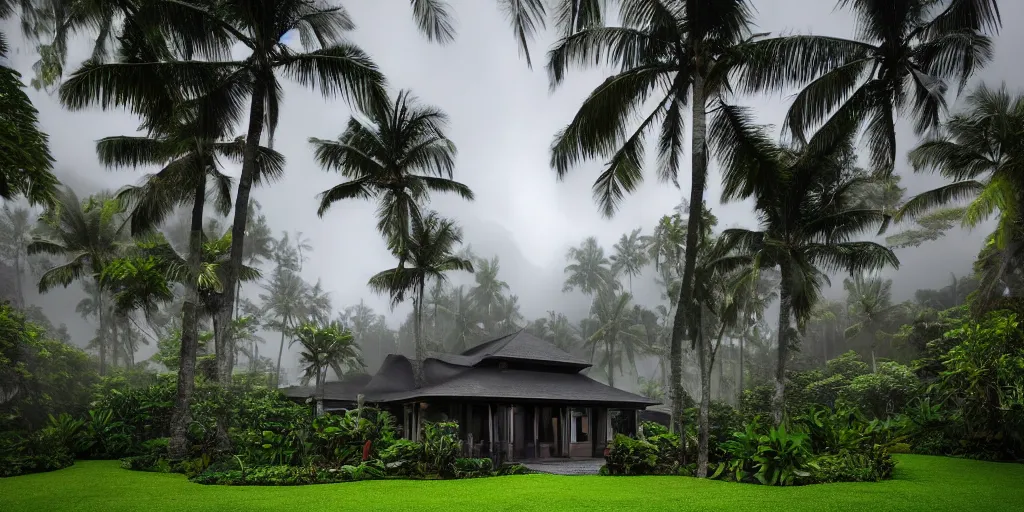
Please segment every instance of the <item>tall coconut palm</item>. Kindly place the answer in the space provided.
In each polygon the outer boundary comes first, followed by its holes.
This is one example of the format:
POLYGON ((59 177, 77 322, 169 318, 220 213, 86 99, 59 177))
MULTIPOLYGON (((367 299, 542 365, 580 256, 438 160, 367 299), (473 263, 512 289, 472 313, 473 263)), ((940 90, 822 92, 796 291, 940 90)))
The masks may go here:
POLYGON ((299 356, 301 364, 305 364, 301 383, 306 386, 312 379, 315 383, 315 392, 318 416, 323 413, 323 399, 328 367, 341 379, 350 370, 362 370, 365 366, 359 355, 358 346, 354 341, 353 334, 336 321, 324 324, 306 321, 296 329, 296 338, 302 349, 299 356))
POLYGON ((407 243, 391 243, 394 252, 400 247, 405 254, 393 254, 399 260, 397 267, 380 272, 369 279, 368 285, 376 293, 389 295, 393 307, 404 301, 407 295, 412 293, 414 302, 414 338, 417 363, 422 363, 424 355, 422 335, 422 324, 425 284, 430 279, 445 281, 448 273, 455 271, 474 272, 473 262, 455 255, 462 240, 462 231, 452 220, 444 219, 435 212, 430 212, 425 215, 413 218, 410 236, 407 243))
POLYGON ((587 337, 587 344, 591 346, 594 356, 600 355, 596 362, 606 373, 609 385, 614 387, 614 377, 616 372, 635 371, 635 356, 645 339, 645 333, 642 325, 638 321, 631 304, 632 296, 628 293, 618 293, 609 290, 601 292, 594 300, 591 312, 597 329, 587 337))
POLYGON ((119 201, 104 194, 93 196, 84 201, 80 200, 73 190, 66 187, 56 193, 53 203, 40 217, 36 233, 27 249, 27 254, 46 254, 63 258, 65 262, 46 271, 39 279, 39 291, 43 294, 59 285, 65 288, 75 281, 90 280, 97 284, 95 299, 98 305, 99 329, 101 336, 99 345, 101 374, 106 373, 106 359, 108 323, 109 318, 104 314, 103 295, 98 284, 104 266, 117 256, 126 239, 123 205, 119 201))
POLYGON ((903 0, 882 2, 873 0, 839 0, 839 6, 853 10, 857 21, 857 34, 852 40, 824 36, 792 35, 761 41, 752 48, 738 83, 741 89, 756 91, 768 89, 782 90, 807 84, 795 97, 784 122, 784 129, 799 141, 806 141, 808 133, 817 128, 819 142, 828 145, 844 139, 851 123, 864 127, 864 140, 870 153, 870 166, 886 175, 891 173, 896 157, 895 123, 898 117, 909 114, 918 136, 938 126, 941 113, 946 109, 946 93, 951 81, 956 81, 961 92, 975 70, 987 63, 993 57, 991 36, 1002 26, 996 0, 903 0))
POLYGON ((858 340, 861 348, 867 348, 870 352, 872 371, 876 370, 876 354, 879 338, 884 335, 881 331, 894 315, 903 308, 902 304, 893 304, 891 294, 892 280, 872 275, 857 274, 844 280, 843 286, 847 294, 846 300, 849 317, 854 323, 843 332, 847 340, 858 340))
POLYGON ((754 198, 759 224, 759 230, 727 229, 722 234, 749 257, 755 269, 778 267, 781 274, 777 361, 772 409, 774 422, 782 423, 785 386, 785 369, 791 349, 795 344, 793 319, 802 330, 815 304, 821 299, 821 290, 829 281, 829 272, 856 273, 880 269, 886 266, 898 267, 899 261, 890 249, 870 241, 856 241, 855 238, 874 225, 881 226, 885 215, 878 209, 854 209, 850 205, 857 203, 856 187, 866 179, 851 174, 854 130, 849 126, 846 139, 830 145, 817 137, 832 140, 833 133, 816 134, 801 150, 776 145, 768 137, 763 128, 752 125, 747 112, 741 108, 726 106, 712 128, 712 145, 728 164, 724 170, 723 200, 754 198))
POLYGON ((592 295, 616 288, 616 283, 611 268, 611 261, 605 256, 604 251, 595 237, 587 237, 579 247, 573 247, 568 250, 566 258, 570 263, 565 267, 564 272, 567 276, 563 288, 563 292, 570 292, 578 289, 585 294, 592 295))
POLYGON ((470 289, 469 297, 486 331, 492 332, 495 324, 500 318, 499 312, 501 300, 505 291, 509 290, 509 284, 499 278, 500 265, 498 257, 494 256, 489 260, 481 258, 475 260, 474 273, 475 286, 470 289))
POLYGON ((344 131, 335 141, 311 138, 315 157, 322 168, 338 171, 349 180, 322 193, 318 215, 323 216, 336 201, 359 198, 379 200, 377 229, 390 241, 402 243, 408 238, 411 224, 422 216, 420 206, 429 199, 429 192, 453 192, 467 200, 473 200, 473 193, 468 187, 452 179, 457 151, 455 145, 445 134, 448 121, 447 115, 437 108, 420 105, 408 91, 401 91, 393 102, 380 104, 366 110, 367 121, 353 115, 344 131))
POLYGON ((644 266, 648 263, 647 254, 644 249, 641 234, 641 228, 637 228, 630 232, 628 236, 624 234, 620 238, 619 242, 613 246, 615 253, 610 257, 611 267, 613 273, 626 275, 628 279, 628 288, 630 293, 632 293, 632 278, 640 274, 644 266))
POLYGON ((295 329, 303 320, 308 292, 308 284, 295 272, 285 266, 279 265, 271 272, 268 281, 262 286, 266 293, 258 295, 262 303, 261 313, 272 320, 266 324, 281 334, 279 352, 277 358, 275 384, 280 384, 282 359, 287 337, 293 334, 295 329))
MULTIPOLYGON (((603 214, 611 217, 626 193, 634 191, 643 179, 643 163, 647 138, 657 129, 658 179, 676 184, 682 164, 685 109, 691 108, 691 176, 688 202, 692 213, 702 208, 708 168, 707 121, 709 108, 731 89, 726 79, 736 59, 736 47, 750 40, 751 8, 745 0, 620 0, 620 27, 588 27, 562 38, 549 53, 548 70, 552 88, 562 84, 569 67, 608 64, 618 68, 617 73, 607 79, 590 94, 568 126, 557 134, 552 146, 551 164, 560 178, 584 159, 607 158, 609 163, 593 184, 594 196, 603 214), (630 126, 639 113, 640 125, 630 126), (653 109, 641 114, 645 106, 654 104, 653 109)), ((682 417, 683 399, 681 386, 682 341, 694 309, 691 302, 700 220, 688 224, 679 296, 671 343, 672 389, 674 419, 682 417)))
POLYGON ((524 318, 521 312, 517 296, 513 294, 511 295, 502 295, 499 299, 495 316, 497 320, 493 334, 494 335, 511 333, 521 328, 521 324, 524 318))
MULTIPOLYGON (((450 352, 459 353, 468 349, 485 334, 485 330, 481 328, 478 310, 470 292, 466 291, 464 286, 452 287, 445 305, 440 307, 440 311, 449 319, 450 331, 445 337, 447 341, 445 348, 450 352)), ((479 268, 474 267, 476 273, 480 272, 479 268)), ((467 257, 466 261, 473 261, 467 257)))
MULTIPOLYGON (((151 99, 148 92, 153 83, 138 76, 150 68, 159 69, 168 82, 195 97, 222 90, 230 100, 218 105, 222 117, 237 116, 245 99, 249 98, 248 123, 236 196, 232 229, 233 246, 218 316, 220 325, 227 325, 233 313, 237 284, 243 263, 250 194, 258 175, 259 145, 265 130, 271 142, 277 126, 283 91, 278 77, 286 76, 305 86, 317 88, 327 97, 339 95, 366 110, 386 97, 383 76, 365 52, 344 38, 354 26, 346 11, 320 0, 224 0, 215 2, 156 2, 160 4, 173 4, 174 13, 165 17, 137 16, 128 19, 140 24, 146 33, 157 32, 142 22, 161 23, 177 45, 188 49, 187 57, 198 57, 194 60, 165 59, 126 67, 118 63, 105 64, 97 60, 89 60, 61 86, 61 99, 66 107, 76 109, 94 104, 123 106, 135 111, 144 110, 151 99), (234 46, 243 47, 249 53, 239 60, 230 60, 234 46), (284 36, 290 33, 298 33, 300 49, 291 47, 284 36), (212 73, 223 80, 210 81, 199 79, 212 73)), ((221 334, 216 346, 224 346, 226 332, 221 334)))
MULTIPOLYGON (((928 171, 937 172, 951 183, 911 198, 897 213, 893 220, 914 217, 936 207, 963 200, 971 200, 962 215, 962 226, 972 229, 996 213, 999 221, 995 233, 995 242, 1003 261, 981 286, 986 300, 1005 291, 995 287, 1003 272, 1012 265, 1018 266, 1024 253, 1024 175, 1021 167, 1024 163, 1024 94, 1009 92, 1005 86, 995 89, 982 84, 969 95, 962 111, 952 116, 943 124, 940 132, 927 139, 910 152, 910 160, 916 172, 928 171)), ((1011 290, 1016 295, 1024 290, 1011 290)))

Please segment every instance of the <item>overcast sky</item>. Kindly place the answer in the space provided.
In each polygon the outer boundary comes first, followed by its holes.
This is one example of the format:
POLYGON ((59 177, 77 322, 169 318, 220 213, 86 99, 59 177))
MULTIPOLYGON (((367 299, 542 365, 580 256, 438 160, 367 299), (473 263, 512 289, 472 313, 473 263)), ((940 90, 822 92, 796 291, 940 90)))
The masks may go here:
MULTIPOLYGON (((560 294, 565 249, 594 234, 608 249, 621 234, 642 225, 648 233, 657 219, 681 201, 682 191, 649 178, 612 220, 602 218, 592 200, 591 185, 601 165, 594 163, 578 168, 560 183, 548 165, 548 148, 554 134, 568 122, 584 98, 605 75, 605 71, 576 72, 554 93, 549 92, 544 55, 553 39, 545 34, 532 45, 535 67, 532 72, 518 55, 514 39, 495 1, 451 0, 457 16, 458 37, 447 47, 428 43, 415 29, 407 0, 344 1, 358 26, 351 38, 368 52, 386 74, 393 89, 410 88, 422 102, 439 106, 451 116, 450 136, 459 148, 456 178, 473 188, 477 200, 470 204, 451 197, 436 196, 431 207, 458 220, 465 228, 467 240, 481 256, 500 255, 503 276, 520 297, 523 313, 531 319, 553 308, 583 315, 588 306, 577 296, 560 294)), ((322 219, 317 218, 315 195, 338 182, 338 176, 324 172, 313 161, 307 137, 336 138, 351 113, 343 101, 326 101, 317 93, 287 82, 275 147, 287 157, 287 176, 282 182, 254 191, 275 231, 301 231, 316 247, 303 271, 308 280, 322 279, 338 309, 363 299, 380 311, 387 312, 387 299, 371 295, 364 286, 368 278, 393 262, 374 226, 374 205, 365 201, 338 204, 322 219)), ((32 91, 32 98, 41 113, 42 126, 50 135, 58 173, 65 182, 82 189, 114 188, 137 181, 143 172, 107 172, 95 160, 95 139, 133 133, 138 121, 124 112, 66 112, 51 95, 32 91)), ((985 232, 953 232, 946 239, 917 250, 900 251, 903 267, 894 277, 897 299, 909 298, 915 289, 942 285, 950 273, 966 274, 985 232)), ((854 22, 847 12, 835 11, 830 0, 756 0, 758 31, 852 36, 854 22)), ((976 76, 993 85, 1005 80, 1013 89, 1024 86, 1024 75, 1019 54, 1024 35, 1006 29, 997 40, 995 61, 976 76)), ((713 174, 707 196, 722 226, 754 225, 749 204, 718 205, 718 177, 713 174)), ((787 104, 784 94, 769 98, 746 98, 738 101, 755 108, 761 122, 780 126, 787 104)), ((909 174, 904 155, 915 139, 904 125, 898 138, 900 158, 896 167, 913 193, 940 182, 909 174)), ((74 292, 63 298, 51 297, 55 316, 74 326, 74 292)), ((1011 27, 1024 18, 1024 1, 1001 1, 1004 25, 1011 27)), ((16 67, 28 77, 36 55, 24 44, 10 57, 16 67)), ((649 303, 657 299, 657 292, 642 285, 637 294, 649 303)), ((679 178, 684 190, 688 187, 688 164, 679 178)), ((82 45, 71 56, 80 59, 89 51, 82 45)), ((5 32, 15 34, 10 23, 5 32)))

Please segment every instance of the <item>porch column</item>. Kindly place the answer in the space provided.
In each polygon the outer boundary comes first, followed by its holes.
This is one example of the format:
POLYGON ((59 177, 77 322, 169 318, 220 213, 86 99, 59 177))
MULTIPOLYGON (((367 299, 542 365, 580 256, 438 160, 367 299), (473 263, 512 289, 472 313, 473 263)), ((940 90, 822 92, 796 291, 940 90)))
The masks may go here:
POLYGON ((489 434, 488 438, 489 448, 489 454, 493 459, 494 455, 494 417, 491 404, 488 404, 488 424, 489 434))
POLYGON ((515 407, 511 405, 507 406, 508 412, 506 419, 508 427, 507 445, 508 460, 514 460, 514 438, 515 440, 514 419, 515 407))
POLYGON ((535 459, 539 458, 540 453, 539 446, 539 425, 540 407, 535 405, 534 410, 533 434, 534 457, 535 459))

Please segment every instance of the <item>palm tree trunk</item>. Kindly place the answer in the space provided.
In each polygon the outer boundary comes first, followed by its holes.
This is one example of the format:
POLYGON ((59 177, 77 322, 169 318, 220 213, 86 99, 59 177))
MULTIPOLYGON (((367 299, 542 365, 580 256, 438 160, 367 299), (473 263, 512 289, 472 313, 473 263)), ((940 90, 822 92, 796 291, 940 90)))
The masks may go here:
POLYGON ((790 293, 788 285, 789 281, 789 273, 784 266, 782 272, 782 285, 780 289, 780 305, 779 316, 777 358, 774 384, 775 388, 772 403, 772 417, 776 426, 781 425, 783 420, 785 401, 785 368, 788 357, 789 332, 791 324, 791 316, 790 293))
POLYGON ((745 349, 744 344, 749 328, 748 330, 741 335, 739 342, 739 368, 738 391, 738 403, 742 398, 745 387, 744 386, 744 367, 745 349))
POLYGON ((188 456, 188 444, 187 437, 188 427, 191 422, 191 400, 195 384, 195 370, 199 339, 198 326, 199 291, 197 277, 201 271, 202 259, 203 214, 205 199, 205 182, 197 187, 191 217, 188 262, 191 277, 186 287, 187 295, 182 310, 182 327, 176 397, 170 425, 169 457, 174 460, 181 460, 188 456))
POLYGON ((16 252, 14 262, 16 297, 18 308, 25 308, 25 299, 24 290, 22 284, 21 255, 21 246, 15 248, 16 252))
POLYGON ((97 313, 99 324, 99 334, 98 339, 99 347, 99 372, 101 376, 106 375, 106 316, 104 313, 104 306, 102 296, 102 292, 97 281, 96 287, 97 291, 95 295, 95 302, 97 306, 97 313))
MULTIPOLYGON (((265 114, 265 105, 266 85, 263 74, 257 74, 252 93, 248 130, 243 155, 243 160, 234 207, 234 215, 231 233, 232 241, 229 261, 225 275, 224 290, 216 314, 221 325, 229 325, 235 306, 240 274, 243 261, 243 248, 247 223, 251 189, 253 184, 257 154, 263 129, 265 114)), ((221 357, 227 344, 227 329, 223 329, 221 333, 216 334, 215 345, 217 360, 218 375, 230 377, 231 369, 228 365, 230 358, 221 357)), ((222 385, 228 385, 230 379, 221 379, 222 385)))
POLYGON ((417 288, 417 296, 414 313, 414 329, 416 366, 418 367, 417 373, 419 373, 425 356, 423 348, 422 331, 422 319, 423 305, 425 282, 421 280, 417 288))
POLYGON ((119 316, 115 313, 112 323, 110 321, 111 329, 111 365, 116 371, 118 360, 118 354, 120 346, 119 337, 119 331, 118 327, 119 323, 119 316))
MULTIPOLYGON (((672 416, 678 424, 677 432, 684 433, 681 422, 683 417, 682 362, 682 342, 692 320, 691 301, 698 243, 700 233, 704 191, 707 171, 706 138, 706 120, 704 78, 698 71, 694 76, 692 87, 692 170, 688 222, 684 255, 684 264, 677 308, 673 324, 670 353, 672 380, 672 416)), ((683 440, 685 445, 685 435, 681 435, 683 440)))
POLYGON ((709 420, 712 364, 710 350, 705 341, 703 334, 699 334, 697 346, 700 378, 700 399, 698 419, 698 438, 697 457, 698 455, 696 475, 699 479, 707 477, 708 462, 710 421, 709 420))
POLYGON ((287 314, 283 319, 279 352, 277 359, 275 379, 274 378, 275 387, 279 387, 280 384, 281 368, 283 354, 283 350, 285 342, 285 333, 289 319, 287 314))
POLYGON ((610 387, 614 387, 614 366, 613 362, 615 353, 614 338, 608 342, 607 366, 608 378, 608 382, 610 387))

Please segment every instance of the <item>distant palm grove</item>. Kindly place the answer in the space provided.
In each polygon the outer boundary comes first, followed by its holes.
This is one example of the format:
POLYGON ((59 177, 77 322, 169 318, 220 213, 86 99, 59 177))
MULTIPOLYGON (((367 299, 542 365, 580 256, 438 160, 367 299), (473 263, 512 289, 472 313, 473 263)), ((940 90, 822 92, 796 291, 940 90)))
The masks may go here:
MULTIPOLYGON (((597 164, 592 190, 597 214, 612 218, 646 178, 680 190, 680 205, 608 244, 581 232, 565 253, 563 300, 587 298, 590 313, 579 317, 554 309, 538 319, 524 317, 517 291, 503 278, 501 254, 479 254, 455 219, 429 208, 431 198, 476 199, 462 172, 448 114, 415 94, 415 84, 395 83, 349 35, 357 23, 339 0, 0 0, 0 184, 0 477, 62 469, 78 459, 119 459, 125 469, 183 473, 197 483, 235 485, 286 485, 386 478, 458 478, 522 473, 527 468, 472 456, 455 418, 402 431, 403 419, 362 400, 349 412, 323 412, 327 385, 377 372, 392 353, 408 357, 420 385, 431 354, 461 354, 484 342, 522 330, 590 363, 587 377, 650 398, 667 420, 609 432, 602 475, 672 474, 771 485, 882 481, 904 460, 920 470, 915 454, 1024 462, 1024 91, 1015 84, 985 84, 971 77, 992 60, 1004 20, 996 0, 838 0, 837 9, 855 19, 854 36, 759 33, 753 0, 495 0, 520 54, 491 56, 510 66, 544 67, 553 91, 578 71, 595 68, 606 75, 553 137, 547 152, 553 181, 597 164), (334 133, 303 133, 314 161, 338 184, 294 203, 330 222, 344 203, 370 202, 376 212, 339 221, 373 224, 393 257, 357 286, 390 301, 388 311, 332 301, 331 290, 302 270, 317 245, 294 226, 281 226, 259 202, 294 171, 275 140, 280 116, 287 103, 296 85, 350 109, 334 133), (126 111, 138 119, 137 131, 95 140, 97 167, 138 173, 136 184, 87 196, 60 182, 53 169, 84 163, 56 161, 26 88, 49 91, 66 111, 126 111), (971 268, 936 271, 936 284, 900 303, 890 279, 904 249, 923 247, 960 227, 991 229, 971 268), (73 333, 28 297, 80 288, 76 311, 95 331, 73 333), (753 208, 746 229, 721 223, 704 192, 713 184, 721 188, 720 204, 743 201, 753 208), (762 125, 748 99, 783 92, 786 115, 762 125), (914 195, 900 184, 902 164, 942 178, 938 188, 914 195), (22 76, 5 58, 17 49, 35 54, 34 76, 22 76), (311 389, 307 403, 286 400, 278 389, 297 384, 311 389), (658 302, 634 297, 636 285, 661 292, 658 302), (905 146, 895 134, 905 122, 918 139, 905 146), (545 57, 536 53, 538 36, 555 38, 545 57), (70 48, 90 44, 85 61, 72 61, 70 48), (413 307, 403 318, 387 316, 405 303, 413 307)), ((411 16, 428 45, 455 41, 457 8, 442 0, 393 1, 388 16, 411 16)), ((358 257, 358 247, 331 260, 358 257)))

